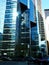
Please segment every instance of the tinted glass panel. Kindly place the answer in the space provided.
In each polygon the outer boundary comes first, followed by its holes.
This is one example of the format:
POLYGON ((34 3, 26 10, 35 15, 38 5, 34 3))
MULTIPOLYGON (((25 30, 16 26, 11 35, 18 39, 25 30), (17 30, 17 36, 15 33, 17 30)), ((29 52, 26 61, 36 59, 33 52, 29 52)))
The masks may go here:
POLYGON ((6 34, 10 34, 13 33, 12 34, 16 32, 16 30, 12 30, 11 32, 10 28, 9 30, 4 30, 4 33, 6 34))
POLYGON ((12 19, 5 19, 5 23, 12 23, 12 19))
POLYGON ((17 5, 12 5, 10 6, 6 6, 7 9, 15 8, 16 6, 17 5))
POLYGON ((16 27, 15 24, 5 24, 5 26, 3 27, 8 28, 15 28, 16 27))
POLYGON ((12 10, 10 8, 8 11, 7 9, 5 13, 12 13, 12 10))
POLYGON ((5 18, 12 18, 13 15, 11 14, 7 14, 6 13, 5 18))
POLYGON ((7 4, 8 5, 14 4, 13 3, 9 1, 5 3, 7 4))

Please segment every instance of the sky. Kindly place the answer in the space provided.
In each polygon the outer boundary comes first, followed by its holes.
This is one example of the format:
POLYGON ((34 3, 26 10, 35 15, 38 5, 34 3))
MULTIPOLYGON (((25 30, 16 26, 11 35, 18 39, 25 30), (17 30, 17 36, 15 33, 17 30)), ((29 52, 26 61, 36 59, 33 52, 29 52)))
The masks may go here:
MULTIPOLYGON (((0 32, 3 32, 3 24, 5 12, 5 8, 6 6, 5 3, 6 5, 6 0, 0 0, 0 32)), ((49 0, 42 0, 42 11, 44 11, 44 9, 49 9, 49 0)))
POLYGON ((42 9, 42 15, 44 13, 44 9, 49 9, 49 0, 41 0, 42 5, 41 3, 42 9))
POLYGON ((4 19, 5 11, 5 6, 6 2, 5 1, 7 0, 0 0, 0 32, 3 33, 3 27, 4 23, 3 25, 4 21, 3 23, 4 19))
POLYGON ((49 9, 49 0, 42 0, 42 9, 44 12, 44 9, 49 9))

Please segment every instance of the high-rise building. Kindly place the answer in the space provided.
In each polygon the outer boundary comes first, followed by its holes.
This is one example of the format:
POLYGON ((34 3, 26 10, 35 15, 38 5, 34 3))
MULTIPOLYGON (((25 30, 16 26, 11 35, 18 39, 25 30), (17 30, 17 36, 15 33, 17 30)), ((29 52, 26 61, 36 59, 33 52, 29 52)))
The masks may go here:
POLYGON ((44 25, 42 13, 41 1, 42 0, 37 0, 37 4, 38 16, 39 28, 39 32, 41 39, 41 41, 45 40, 45 36, 44 25))
POLYGON ((46 55, 47 53, 47 49, 45 36, 44 23, 42 13, 41 0, 32 0, 32 1, 34 5, 34 9, 33 7, 34 11, 34 15, 33 13, 34 17, 34 20, 36 24, 34 27, 33 25, 31 31, 32 33, 32 38, 31 49, 31 53, 33 57, 41 57, 46 55))
POLYGON ((44 12, 44 16, 45 28, 45 35, 46 33, 45 37, 46 35, 47 47, 47 51, 49 56, 49 9, 45 9, 44 12))
POLYGON ((47 50, 46 42, 47 44, 45 36, 45 30, 43 17, 42 13, 41 0, 37 0, 37 17, 38 29, 39 40, 39 44, 41 51, 44 55, 47 55, 47 51, 46 48, 47 50))
POLYGON ((45 9, 44 11, 45 17, 44 16, 45 22, 45 27, 46 25, 45 29, 46 35, 46 40, 49 41, 49 9, 45 9))
MULTIPOLYGON (((27 4, 23 1, 25 0, 6 0, 6 4, 5 17, 4 22, 3 35, 3 41, 1 41, 2 43, 2 49, 0 49, 1 51, 2 56, 4 56, 9 57, 14 59, 15 58, 16 60, 16 57, 22 57, 20 58, 25 57, 26 57, 30 55, 30 51, 28 50, 30 50, 31 40, 31 28, 30 23, 31 17, 28 16, 31 14, 29 4, 31 4, 27 1, 26 0, 27 4), (23 2, 24 2, 24 3, 23 4, 23 2)), ((34 23, 33 21, 32 23, 34 23)))
POLYGON ((47 42, 44 43, 40 41, 45 41, 45 38, 44 27, 42 15, 41 4, 41 0, 40 1, 38 0, 6 0, 6 5, 5 16, 4 21, 3 36, 3 41, 1 41, 2 43, 2 48, 0 49, 2 56, 6 57, 11 58, 14 60, 20 59, 21 57, 22 60, 27 57, 36 57, 34 58, 41 56, 39 55, 43 55, 43 53, 44 53, 46 48, 44 48, 45 46, 44 45, 39 46, 40 44, 44 44, 47 42), (44 47, 42 47, 42 49, 39 47, 43 46, 44 46, 44 47), (39 11, 36 10, 37 8, 38 10, 39 11), (37 5, 36 3, 37 1, 37 5))
MULTIPOLYGON (((18 5, 18 1, 16 0, 6 0, 6 6, 5 17, 4 22, 3 35, 3 39, 2 44, 3 42, 2 47, 2 55, 9 56, 14 56, 15 55, 14 52, 15 54, 15 50, 16 38, 16 27, 17 19, 19 14, 17 13, 20 11, 18 11, 20 7, 18 5)), ((19 25, 19 24, 18 23, 18 25, 19 25)))

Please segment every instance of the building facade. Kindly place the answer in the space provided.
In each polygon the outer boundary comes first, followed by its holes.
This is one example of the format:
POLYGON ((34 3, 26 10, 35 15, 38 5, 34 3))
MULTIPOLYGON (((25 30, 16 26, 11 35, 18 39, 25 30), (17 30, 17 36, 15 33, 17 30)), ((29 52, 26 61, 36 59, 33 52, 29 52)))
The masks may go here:
MULTIPOLYGON (((35 1, 37 0, 6 0, 6 5, 5 16, 4 21, 3 36, 3 40, 1 41, 2 45, 2 48, 0 49, 1 53, 1 55, 8 58, 8 57, 12 59, 12 60, 16 60, 21 58, 22 61, 24 58, 30 57, 28 58, 32 57, 37 58, 41 57, 44 52, 45 52, 45 47, 43 52, 41 51, 44 49, 39 48, 42 47, 38 45, 42 44, 41 41, 45 41, 45 39, 44 26, 43 21, 41 9, 41 2, 40 4, 41 0, 39 1, 40 0, 35 1), (38 10, 39 11, 36 10, 37 8, 38 10), (37 1, 37 5, 36 3, 37 1), (37 15, 38 13, 38 17, 37 15)), ((45 44, 44 42, 43 44, 45 44)))
POLYGON ((18 5, 18 1, 16 0, 6 0, 6 4, 5 17, 4 22, 3 35, 3 39, 2 44, 3 42, 2 47, 2 55, 5 56, 3 55, 8 56, 14 56, 15 55, 14 52, 15 54, 15 50, 16 38, 16 21, 18 17, 17 18, 18 14, 18 11, 17 6, 18 8, 20 7, 16 5, 18 5))
POLYGON ((34 5, 33 10, 34 8, 34 15, 33 13, 34 18, 34 22, 36 23, 32 24, 35 26, 32 26, 31 33, 32 37, 31 35, 32 38, 31 45, 31 53, 32 57, 36 57, 35 58, 39 56, 40 55, 38 55, 40 51, 39 44, 39 40, 38 33, 37 29, 38 31, 37 27, 37 23, 36 10, 36 0, 32 0, 32 1, 34 5))
MULTIPOLYGON (((31 17, 29 17, 30 13, 30 10, 28 1, 26 1, 25 2, 25 4, 23 0, 18 0, 20 1, 16 0, 6 0, 6 6, 5 15, 4 22, 3 35, 3 40, 1 41, 2 43, 2 48, 0 49, 1 51, 1 55, 7 57, 9 57, 15 60, 15 57, 22 57, 20 58, 25 57, 30 55, 29 47, 30 49, 31 39, 31 28, 30 23, 31 17), (27 5, 26 3, 27 2, 27 5)), ((32 16, 32 15, 31 14, 31 16, 32 16)))
POLYGON ((45 17, 44 15, 45 28, 45 31, 47 44, 47 51, 49 56, 49 9, 45 9, 44 12, 45 17))
POLYGON ((43 18, 42 13, 41 0, 33 0, 34 6, 33 10, 34 8, 34 20, 36 23, 36 25, 34 26, 32 26, 31 33, 32 31, 31 35, 32 33, 32 37, 31 50, 32 52, 31 53, 33 57, 38 57, 47 56, 47 44, 45 36, 45 33, 44 22, 43 18), (34 54, 35 54, 35 55, 34 56, 34 54))
POLYGON ((46 48, 47 50, 46 42, 47 44, 45 36, 45 30, 43 17, 42 13, 41 0, 37 0, 37 18, 38 26, 38 30, 39 40, 39 44, 41 51, 42 54, 43 52, 43 56, 46 55, 47 55, 47 51, 46 48))
POLYGON ((37 5, 38 11, 38 15, 39 27, 39 32, 41 36, 41 41, 44 40, 45 40, 45 36, 44 25, 42 13, 41 4, 41 0, 37 0, 37 5))

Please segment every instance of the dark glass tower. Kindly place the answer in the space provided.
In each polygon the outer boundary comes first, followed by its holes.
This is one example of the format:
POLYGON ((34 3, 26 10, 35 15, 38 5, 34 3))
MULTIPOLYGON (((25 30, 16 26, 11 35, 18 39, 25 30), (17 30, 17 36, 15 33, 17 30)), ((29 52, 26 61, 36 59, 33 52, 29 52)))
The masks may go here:
MULTIPOLYGON (((18 40, 15 42, 17 42, 16 47, 16 54, 15 52, 16 56, 17 57, 21 58, 24 57, 28 57, 30 53, 29 50, 30 45, 31 41, 31 33, 30 32, 31 30, 29 18, 29 10, 26 5, 20 2, 21 14, 20 14, 19 27, 19 33, 18 40)), ((18 33, 18 32, 17 31, 17 33, 18 33)))

